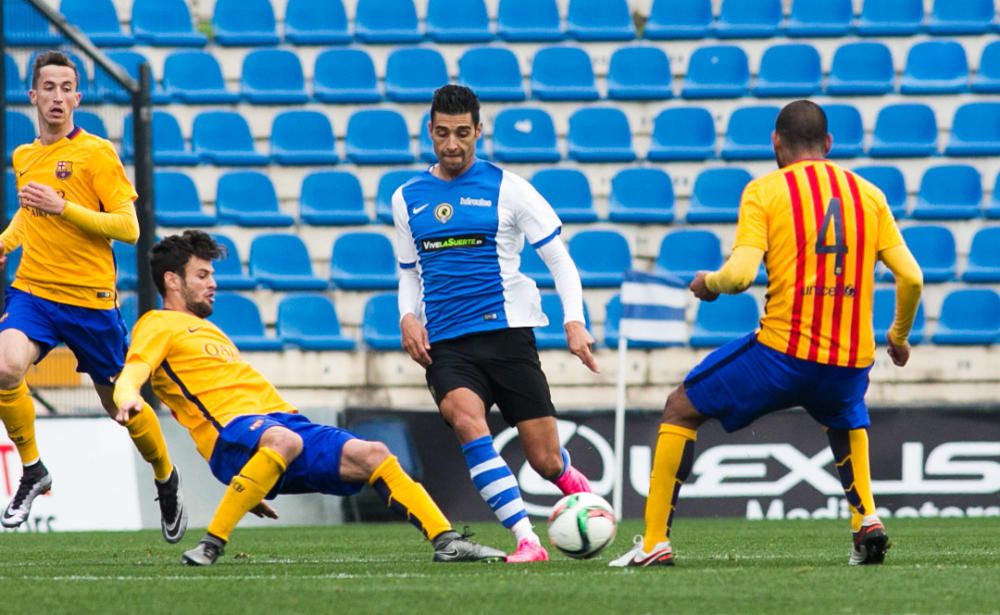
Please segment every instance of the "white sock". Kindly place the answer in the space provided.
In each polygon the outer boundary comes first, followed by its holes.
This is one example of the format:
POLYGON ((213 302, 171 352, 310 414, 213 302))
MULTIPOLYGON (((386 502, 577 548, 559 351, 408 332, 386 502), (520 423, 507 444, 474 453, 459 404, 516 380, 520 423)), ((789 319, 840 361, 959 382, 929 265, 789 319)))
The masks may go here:
POLYGON ((532 526, 528 518, 522 518, 511 527, 511 531, 514 533, 516 541, 519 542, 525 539, 528 539, 533 542, 540 543, 540 540, 533 530, 532 526))

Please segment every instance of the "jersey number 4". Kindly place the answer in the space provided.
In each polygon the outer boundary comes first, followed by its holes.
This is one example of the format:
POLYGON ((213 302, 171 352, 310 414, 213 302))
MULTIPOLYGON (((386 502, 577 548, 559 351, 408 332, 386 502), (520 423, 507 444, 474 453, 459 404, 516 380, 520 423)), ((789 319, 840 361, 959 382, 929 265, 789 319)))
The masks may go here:
POLYGON ((844 240, 845 234, 840 199, 832 198, 828 203, 822 223, 818 233, 815 248, 816 254, 835 254, 835 275, 843 275, 844 256, 849 250, 844 240), (832 224, 834 231, 834 243, 829 244, 825 242, 832 224))

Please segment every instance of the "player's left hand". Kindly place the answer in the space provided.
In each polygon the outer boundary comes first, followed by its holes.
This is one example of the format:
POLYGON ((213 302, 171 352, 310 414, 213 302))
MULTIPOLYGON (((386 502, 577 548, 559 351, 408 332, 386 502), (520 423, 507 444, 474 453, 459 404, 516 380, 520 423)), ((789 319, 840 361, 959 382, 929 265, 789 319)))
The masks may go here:
POLYGON ((18 194, 20 205, 30 207, 48 213, 56 215, 61 215, 65 209, 66 205, 66 199, 59 195, 53 187, 35 182, 30 182, 22 188, 18 194))
POLYGON ((713 292, 708 288, 705 280, 708 272, 703 271, 699 271, 689 285, 689 290, 700 300, 709 302, 714 301, 719 297, 719 293, 713 292))
POLYGON ((277 513, 274 509, 264 502, 261 502, 249 511, 257 517, 264 518, 277 519, 279 518, 277 513))
POLYGON ((578 357, 584 365, 594 373, 600 373, 600 369, 592 353, 592 346, 594 339, 585 327, 584 323, 577 321, 571 321, 564 324, 568 347, 571 353, 578 357))
POLYGON ((131 418, 143 410, 143 402, 141 398, 135 400, 123 403, 119 405, 117 414, 115 415, 114 420, 123 426, 126 425, 131 418))

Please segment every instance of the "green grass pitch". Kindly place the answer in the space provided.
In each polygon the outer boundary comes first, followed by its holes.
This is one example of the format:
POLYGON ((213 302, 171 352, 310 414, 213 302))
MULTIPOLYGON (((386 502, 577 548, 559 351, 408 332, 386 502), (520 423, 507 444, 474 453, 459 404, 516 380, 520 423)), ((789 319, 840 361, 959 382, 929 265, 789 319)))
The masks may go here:
MULTIPOLYGON (((179 553, 196 543, 201 531, 191 529, 181 545, 166 545, 154 531, 50 534, 6 533, 0 538, 0 612, 35 613, 399 613, 574 613, 580 615, 592 613, 812 613, 1000 613, 1000 519, 893 519, 887 526, 894 544, 883 567, 848 567, 849 532, 844 521, 751 522, 743 520, 678 520, 673 534, 678 565, 670 569, 608 569, 606 561, 626 550, 642 522, 623 521, 615 544, 591 561, 575 561, 553 552, 551 562, 527 565, 481 564, 432 564, 430 546, 407 524, 369 524, 303 528, 237 529, 224 557, 211 569, 180 566, 179 553)), ((473 528, 479 541, 510 550, 513 540, 497 523, 479 522, 473 528)))

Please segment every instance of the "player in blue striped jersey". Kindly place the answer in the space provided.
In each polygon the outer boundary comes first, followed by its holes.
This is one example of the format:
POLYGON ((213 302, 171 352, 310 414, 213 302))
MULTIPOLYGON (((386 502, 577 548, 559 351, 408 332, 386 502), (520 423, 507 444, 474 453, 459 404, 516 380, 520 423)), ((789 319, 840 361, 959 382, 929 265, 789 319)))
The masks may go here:
POLYGON ((548 560, 548 555, 531 527, 514 473, 497 453, 485 417, 495 402, 507 422, 517 428, 530 466, 566 494, 591 490, 586 477, 571 465, 568 454, 560 445, 548 384, 540 365, 532 328, 548 324, 534 281, 519 272, 520 252, 527 239, 552 271, 565 314, 564 326, 570 351, 595 373, 599 370, 591 351, 593 339, 584 326, 581 279, 560 236, 561 221, 546 200, 524 179, 475 156, 475 146, 482 130, 477 96, 465 86, 447 85, 435 91, 428 126, 438 163, 400 187, 393 196, 393 212, 397 235, 396 248, 400 269, 399 302, 403 348, 426 369, 427 382, 442 417, 456 432, 475 486, 502 524, 514 533, 518 549, 506 558, 510 563, 548 560))

